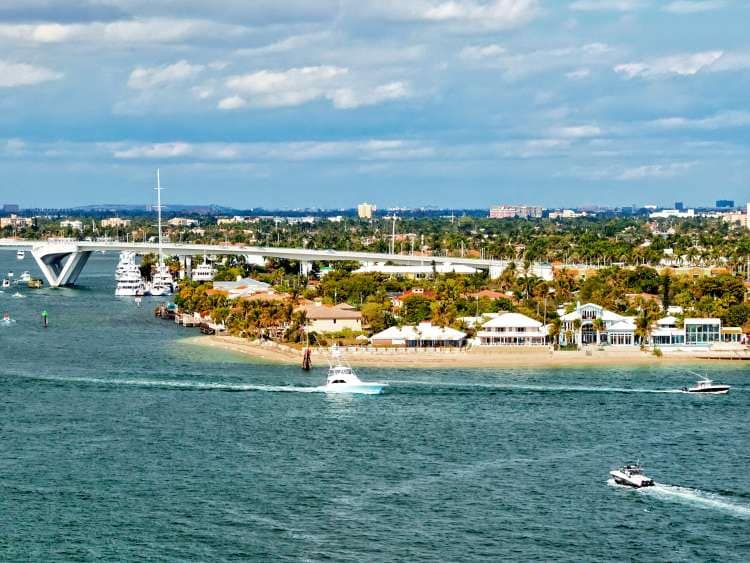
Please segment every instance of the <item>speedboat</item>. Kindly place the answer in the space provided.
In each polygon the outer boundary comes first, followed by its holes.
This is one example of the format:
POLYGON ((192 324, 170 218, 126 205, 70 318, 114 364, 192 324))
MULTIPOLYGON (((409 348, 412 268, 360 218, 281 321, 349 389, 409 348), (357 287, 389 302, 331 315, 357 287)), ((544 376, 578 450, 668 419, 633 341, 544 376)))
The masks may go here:
POLYGON ((2 280, 2 287, 4 288, 8 288, 12 285, 11 284, 10 280, 6 278, 2 280))
POLYGON ((21 275, 19 279, 20 282, 26 283, 30 281, 31 280, 31 276, 29 271, 24 271, 21 275))
POLYGON ((632 464, 628 464, 623 467, 622 468, 610 471, 610 475, 614 478, 615 483, 636 488, 648 487, 654 485, 654 481, 643 474, 641 466, 637 463, 632 464))
POLYGON ((684 387, 682 390, 687 393, 716 394, 727 394, 730 389, 729 385, 716 384, 710 379, 703 377, 692 387, 684 387))
POLYGON ((25 258, 25 252, 23 249, 19 249, 16 254, 17 260, 21 261, 22 260, 25 258))
POLYGON ((351 367, 343 362, 340 352, 334 348, 331 353, 331 359, 326 384, 322 389, 328 393, 367 394, 378 394, 382 393, 387 384, 375 382, 364 382, 360 380, 351 367))

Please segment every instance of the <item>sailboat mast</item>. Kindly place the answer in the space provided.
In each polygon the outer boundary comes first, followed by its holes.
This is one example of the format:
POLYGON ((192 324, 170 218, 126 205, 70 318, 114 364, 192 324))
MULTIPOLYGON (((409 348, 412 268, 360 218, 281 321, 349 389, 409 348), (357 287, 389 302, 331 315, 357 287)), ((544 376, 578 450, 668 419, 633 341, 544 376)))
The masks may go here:
POLYGON ((156 176, 157 206, 158 228, 158 251, 159 265, 163 265, 162 238, 162 214, 161 197, 160 174, 158 167, 156 171, 156 176))

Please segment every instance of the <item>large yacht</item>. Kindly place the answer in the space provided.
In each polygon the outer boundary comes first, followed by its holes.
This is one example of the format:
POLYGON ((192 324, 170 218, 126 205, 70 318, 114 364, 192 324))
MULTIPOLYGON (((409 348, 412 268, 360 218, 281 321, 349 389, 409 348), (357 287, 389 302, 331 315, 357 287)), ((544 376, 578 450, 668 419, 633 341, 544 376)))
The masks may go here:
POLYGON ((115 278, 118 282, 122 275, 131 268, 136 265, 135 262, 135 253, 130 251, 124 251, 120 253, 119 262, 118 262, 115 273, 115 278))
POLYGON ((124 270, 119 276, 115 292, 115 296, 140 296, 144 294, 146 289, 144 282, 141 276, 140 270, 135 264, 133 266, 124 270))
POLYGON ((150 286, 149 291, 152 296, 162 296, 171 295, 174 290, 174 282, 171 274, 164 262, 162 247, 162 216, 161 193, 160 177, 159 168, 156 171, 156 178, 157 206, 156 206, 158 218, 158 261, 155 272, 152 277, 152 281, 150 286))
POLYGON ((210 264, 205 256, 203 262, 193 270, 192 275, 192 280, 198 282, 202 282, 213 281, 214 277, 216 274, 216 269, 210 264))

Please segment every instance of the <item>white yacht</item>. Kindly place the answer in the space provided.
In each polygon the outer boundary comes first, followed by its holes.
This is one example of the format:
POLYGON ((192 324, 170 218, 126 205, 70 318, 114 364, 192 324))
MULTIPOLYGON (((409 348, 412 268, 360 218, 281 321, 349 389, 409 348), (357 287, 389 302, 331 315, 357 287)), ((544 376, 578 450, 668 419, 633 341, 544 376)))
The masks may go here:
POLYGON ((19 249, 16 254, 17 260, 21 261, 22 260, 25 258, 25 252, 23 249, 19 249))
POLYGON ((213 281, 214 277, 216 274, 216 269, 210 264, 205 256, 204 257, 203 263, 198 266, 193 270, 192 275, 192 280, 198 282, 202 282, 213 281))
POLYGON ((374 382, 364 382, 359 379, 351 367, 343 362, 340 351, 334 347, 331 352, 331 359, 326 384, 323 389, 328 393, 367 394, 378 394, 382 393, 387 384, 374 382))
POLYGON ((684 387, 682 390, 687 393, 714 394, 727 394, 730 389, 730 385, 716 384, 711 380, 706 377, 701 377, 693 387, 684 387))
POLYGON ((115 291, 115 296, 139 296, 144 294, 146 289, 144 282, 141 276, 140 269, 134 265, 132 267, 123 271, 119 276, 118 282, 115 291))
POLYGON ((116 268, 115 274, 115 278, 118 282, 121 276, 128 270, 134 266, 138 267, 135 262, 135 253, 130 251, 125 251, 120 253, 119 261, 116 268))
POLYGON ((610 471, 610 474, 614 479, 617 484, 638 488, 653 486, 654 485, 654 481, 643 474, 641 466, 637 463, 633 464, 628 464, 619 469, 610 471))
POLYGON ((149 288, 149 293, 153 296, 164 296, 171 295, 174 290, 174 282, 171 274, 167 266, 161 261, 157 266, 152 278, 149 288))

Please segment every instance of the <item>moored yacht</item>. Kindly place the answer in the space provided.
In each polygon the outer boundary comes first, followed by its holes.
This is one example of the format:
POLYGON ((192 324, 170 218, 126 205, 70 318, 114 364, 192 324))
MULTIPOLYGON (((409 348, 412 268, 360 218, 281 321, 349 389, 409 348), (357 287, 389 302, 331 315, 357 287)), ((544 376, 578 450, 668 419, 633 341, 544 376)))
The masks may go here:
POLYGON ((654 481, 643 474, 641 466, 637 463, 632 464, 628 464, 619 469, 610 471, 610 475, 614 478, 615 483, 636 488, 648 487, 654 485, 654 481))
POLYGON ((141 278, 140 271, 137 266, 133 265, 133 267, 125 270, 119 277, 115 292, 115 296, 137 296, 145 294, 145 285, 143 279, 141 278))
POLYGON ((727 394, 730 389, 730 385, 716 384, 710 379, 703 377, 692 387, 684 387, 682 390, 687 393, 706 394, 727 394))
POLYGON ((378 394, 382 393, 387 384, 374 382, 364 382, 360 380, 351 367, 343 362, 340 351, 334 347, 331 353, 331 359, 326 384, 323 389, 329 393, 368 394, 378 394))
POLYGON ((153 275, 151 283, 149 287, 149 293, 153 296, 164 296, 171 295, 174 290, 174 282, 171 274, 167 266, 162 262, 156 265, 156 270, 153 275))
POLYGON ((210 264, 205 256, 203 262, 193 270, 192 275, 193 281, 200 282, 212 281, 216 273, 216 269, 210 264))

